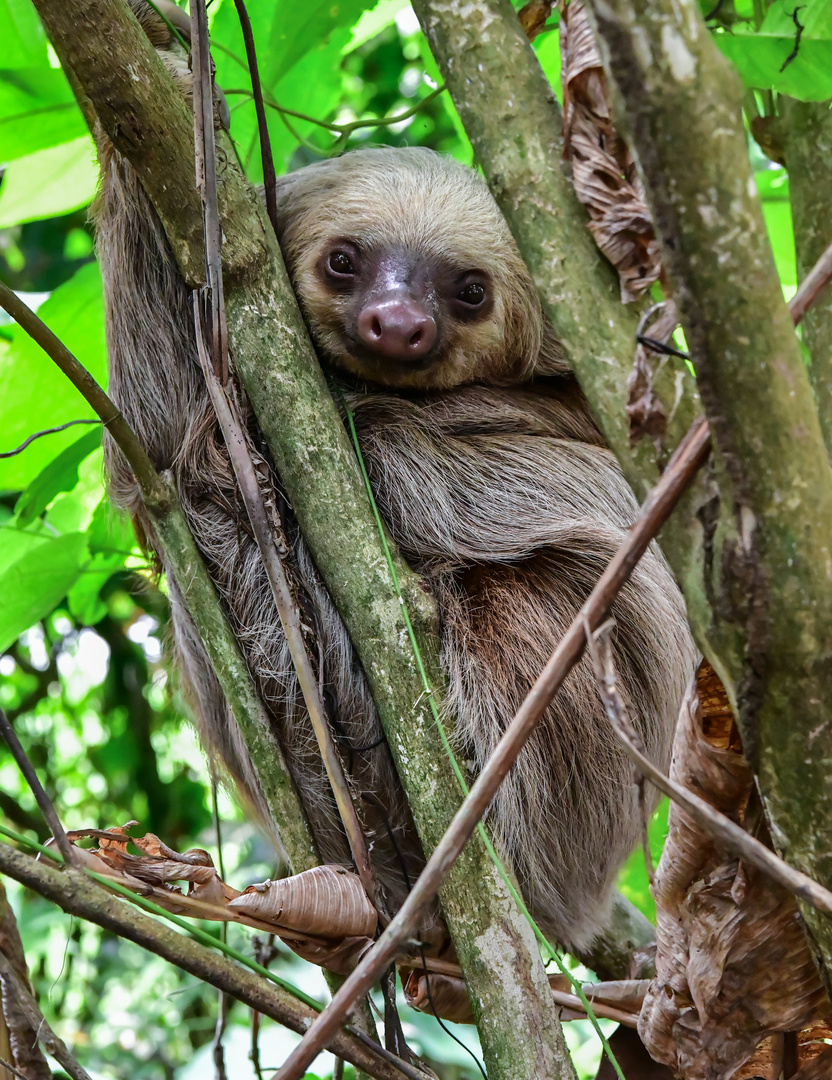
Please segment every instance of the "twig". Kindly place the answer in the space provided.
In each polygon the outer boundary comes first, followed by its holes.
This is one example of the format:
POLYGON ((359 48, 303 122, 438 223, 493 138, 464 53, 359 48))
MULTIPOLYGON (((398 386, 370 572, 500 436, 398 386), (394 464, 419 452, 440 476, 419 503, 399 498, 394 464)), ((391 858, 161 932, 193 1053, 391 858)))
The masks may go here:
POLYGON ((228 1080, 225 1062, 223 1039, 227 1025, 229 1009, 231 1000, 226 993, 221 991, 219 995, 219 1007, 212 1048, 212 1052, 215 1074, 215 1080, 228 1080))
POLYGON ((234 0, 243 35, 252 87, 252 94, 256 109, 264 184, 264 190, 267 212, 276 236, 278 232, 276 189, 276 177, 257 58, 251 23, 244 0, 234 0))
POLYGON ((37 315, 4 284, 0 281, 0 305, 43 350, 69 379, 91 406, 127 459, 145 498, 161 504, 165 499, 162 484, 146 452, 114 403, 77 359, 37 315))
POLYGON ((207 387, 222 431, 246 511, 254 533, 311 721, 359 876, 372 902, 379 908, 381 901, 372 871, 365 839, 351 796, 340 758, 333 742, 318 681, 312 668, 303 635, 300 613, 294 599, 290 582, 275 541, 275 528, 265 507, 244 431, 227 387, 223 388, 211 369, 205 348, 196 294, 193 295, 197 346, 207 387))
POLYGON ((804 278, 795 294, 789 302, 788 307, 796 327, 815 303, 821 293, 832 280, 832 243, 825 250, 813 267, 804 278))
POLYGON ((101 422, 99 419, 75 419, 58 426, 38 431, 27 437, 19 446, 12 450, 4 452, 0 452, 0 459, 6 459, 17 455, 24 451, 32 442, 44 436, 60 432, 76 425, 86 425, 97 424, 101 422))
POLYGON ((77 856, 69 840, 52 803, 41 783, 5 713, 0 708, 0 732, 32 792, 47 824, 65 861, 71 865, 77 863, 77 856))
MULTIPOLYGON (((619 691, 609 640, 610 633, 615 624, 611 618, 593 633, 586 622, 584 628, 599 695, 609 718, 615 716, 618 724, 626 727, 631 742, 644 754, 645 747, 639 731, 630 720, 626 707, 619 691)), ((634 765, 635 782, 638 789, 638 800, 641 817, 643 851, 650 885, 654 883, 653 865, 649 845, 648 822, 645 795, 645 777, 638 768, 634 765)))
POLYGON ((594 642, 590 647, 602 700, 609 719, 627 754, 638 768, 657 788, 676 802, 709 837, 751 866, 761 871, 797 897, 824 914, 832 915, 832 893, 806 875, 791 867, 777 855, 706 801, 661 772, 645 755, 639 745, 635 730, 615 687, 615 674, 609 642, 602 633, 594 633, 587 627, 587 640, 594 642))
POLYGON ((793 49, 786 58, 779 69, 781 73, 797 58, 800 46, 802 36, 805 26, 801 24, 798 18, 798 12, 806 5, 801 5, 795 7, 790 16, 791 17, 796 29, 793 49))
POLYGON ((0 971, 5 985, 11 985, 15 995, 15 1002, 21 1009, 30 1024, 33 1035, 53 1058, 57 1061, 73 1080, 92 1080, 89 1075, 72 1055, 62 1040, 56 1035, 43 1016, 34 998, 18 975, 8 958, 0 951, 0 971))
POLYGON ((191 7, 191 37, 194 75, 193 84, 193 105, 197 187, 202 197, 207 283, 202 292, 210 313, 211 325, 212 367, 222 386, 226 385, 228 378, 228 345, 221 259, 222 240, 218 204, 213 95, 213 80, 208 42, 207 13, 204 0, 193 0, 191 7))
POLYGON ((283 539, 267 511, 239 412, 228 378, 228 355, 222 287, 221 246, 216 180, 216 155, 213 137, 213 109, 209 116, 204 102, 210 101, 210 63, 207 47, 207 23, 204 18, 204 0, 196 0, 192 11, 194 48, 199 57, 199 79, 195 79, 194 102, 197 173, 202 179, 208 274, 210 293, 213 318, 211 364, 206 353, 198 293, 193 294, 196 343, 207 387, 258 547, 299 683, 358 874, 369 897, 386 922, 390 921, 373 871, 366 842, 341 761, 333 741, 320 688, 307 651, 299 609, 276 541, 283 539), (202 85, 197 94, 197 81, 202 85))
MULTIPOLYGON (((0 1074, 4 1069, 21 1080, 30 1080, 30 1078, 28 1077, 9 1062, 2 1058, 0 1058, 0 1074)), ((1 1015, 0 1020, 2 1020, 1 1015)))
MULTIPOLYGON (((167 925, 124 903, 89 880, 86 874, 77 870, 61 871, 44 861, 37 861, 0 842, 0 871, 37 892, 68 913, 90 921, 158 955, 204 982, 223 990, 247 1006, 299 1033, 306 1031, 317 1013, 311 1006, 254 972, 177 932, 167 925)), ((424 1076, 411 1066, 397 1059, 352 1027, 337 1032, 328 1049, 378 1080, 424 1080, 424 1076)))
POLYGON ((694 423, 674 453, 662 477, 645 502, 636 521, 505 732, 396 917, 348 979, 276 1075, 275 1080, 297 1080, 351 1010, 398 954, 415 931, 422 909, 432 901, 530 735, 569 672, 582 655, 585 645, 584 622, 595 628, 606 615, 613 600, 707 456, 710 438, 706 420, 702 416, 694 423))

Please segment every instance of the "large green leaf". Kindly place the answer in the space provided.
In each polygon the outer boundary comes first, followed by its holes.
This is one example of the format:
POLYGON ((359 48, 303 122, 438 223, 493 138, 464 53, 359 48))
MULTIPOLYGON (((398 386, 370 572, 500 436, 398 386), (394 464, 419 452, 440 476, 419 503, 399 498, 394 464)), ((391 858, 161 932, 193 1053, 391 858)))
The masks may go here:
MULTIPOLYGON (((253 25, 261 77, 266 88, 271 90, 308 52, 327 44, 333 31, 352 27, 364 11, 373 6, 372 0, 309 0, 303 3, 292 0, 250 0, 247 7, 253 25)), ((243 60, 245 56, 236 11, 232 0, 224 0, 212 23, 212 39, 229 47, 243 60)))
POLYGON ((39 19, 30 0, 0 0, 0 42, 2 42, 2 67, 6 68, 27 67, 47 63, 47 51, 46 38, 39 19))
MULTIPOLYGON (((14 327, 13 338, 8 348, 0 354, 0 414, 1 450, 11 449, 36 430, 57 426, 71 419, 94 416, 91 408, 41 349, 19 327, 14 327)), ((97 264, 88 264, 56 290, 37 312, 99 382, 106 382, 106 357, 101 280, 97 264)), ((69 430, 39 439, 16 457, 0 461, 0 489, 23 490, 51 460, 78 437, 77 430, 69 430)))
POLYGON ((19 525, 25 527, 41 514, 58 494, 72 490, 79 481, 79 464, 101 446, 101 429, 97 427, 88 431, 56 456, 27 487, 18 500, 15 511, 19 525))
POLYGON ((69 142, 47 148, 12 161, 7 167, 0 192, 0 228, 24 222, 58 216, 82 208, 91 201, 96 191, 98 171, 93 140, 88 134, 69 142))
MULTIPOLYGON (((63 71, 45 66, 0 71, 0 162, 5 163, 43 149, 79 138, 86 133, 86 125, 63 71)), ((0 61, 4 65, 8 62, 4 49, 0 61)))
POLYGON ((746 86, 758 89, 770 89, 806 101, 824 101, 832 96, 832 4, 827 0, 806 0, 801 5, 792 0, 774 0, 758 32, 749 24, 740 23, 730 32, 720 31, 713 36, 720 49, 736 66, 746 86), (793 17, 794 12, 803 28, 797 43, 797 29, 793 17))
POLYGON ((78 577, 89 558, 84 534, 76 533, 35 543, 0 576, 0 653, 6 650, 23 631, 48 614, 67 593, 78 577))

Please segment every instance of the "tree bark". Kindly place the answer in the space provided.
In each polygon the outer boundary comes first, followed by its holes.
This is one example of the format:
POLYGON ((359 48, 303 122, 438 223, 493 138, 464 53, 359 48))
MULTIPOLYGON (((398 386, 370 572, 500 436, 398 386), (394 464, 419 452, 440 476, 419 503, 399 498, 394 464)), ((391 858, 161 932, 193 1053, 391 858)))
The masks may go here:
MULTIPOLYGON (((679 308, 715 444, 714 475, 719 484, 704 521, 704 582, 711 598, 712 621, 706 632, 707 654, 725 681, 737 713, 745 754, 756 770, 778 849, 791 864, 828 887, 832 884, 832 793, 828 781, 832 742, 832 481, 810 385, 781 290, 748 161, 739 79, 710 40, 695 0, 593 0, 594 12, 620 99, 618 113, 643 171, 673 293, 679 308)), ((827 981, 832 960, 832 923, 804 907, 803 912, 821 955, 827 981)))
MULTIPOLYGON (((782 96, 778 100, 780 115, 777 131, 784 147, 789 176, 791 204, 799 281, 809 272, 832 239, 832 111, 829 103, 802 102, 782 96)), ((803 340, 811 356, 810 375, 815 393, 820 421, 828 453, 832 454, 832 290, 827 289, 803 321, 803 340)))
MULTIPOLYGON (((313 352, 266 215, 228 152, 220 180, 228 327, 233 356, 310 549, 352 637, 365 670, 424 846, 430 852, 461 801, 454 774, 442 748, 407 637, 402 631, 400 604, 389 577, 378 536, 349 444, 313 352)), ((35 0, 41 17, 93 104, 109 137, 137 171, 160 217, 186 281, 201 285, 203 271, 201 211, 193 177, 193 140, 191 116, 128 10, 114 0, 35 0)), ((573 1076, 534 937, 478 838, 467 847, 440 897, 469 987, 491 1076, 495 1079, 573 1076)), ((442 686, 435 610, 417 580, 397 555, 398 575, 419 639, 432 691, 437 695, 442 686)), ((267 762, 256 760, 263 775, 267 762)))

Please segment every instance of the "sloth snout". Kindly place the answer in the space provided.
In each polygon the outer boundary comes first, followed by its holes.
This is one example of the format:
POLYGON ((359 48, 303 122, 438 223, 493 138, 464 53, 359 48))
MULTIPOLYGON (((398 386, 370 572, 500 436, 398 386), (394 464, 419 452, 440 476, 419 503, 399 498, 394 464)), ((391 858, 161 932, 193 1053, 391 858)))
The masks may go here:
POLYGON ((437 335, 436 323, 432 315, 420 304, 412 300, 396 297, 372 303, 364 307, 358 317, 357 328, 358 335, 364 346, 373 352, 396 361, 421 361, 429 354, 435 343, 437 335))

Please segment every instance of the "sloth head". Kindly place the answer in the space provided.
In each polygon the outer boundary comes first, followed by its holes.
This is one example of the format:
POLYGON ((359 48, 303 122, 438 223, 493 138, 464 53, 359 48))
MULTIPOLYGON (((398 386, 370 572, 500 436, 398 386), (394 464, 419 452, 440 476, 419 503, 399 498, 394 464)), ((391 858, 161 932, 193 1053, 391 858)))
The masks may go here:
POLYGON ((369 381, 402 388, 442 389, 473 381, 509 382, 565 370, 527 270, 489 189, 474 171, 424 148, 359 150, 300 169, 277 181, 281 242, 291 277, 315 342, 327 362, 369 381))

